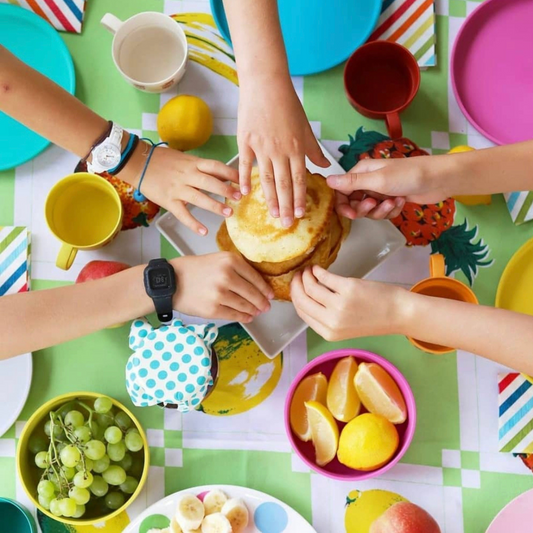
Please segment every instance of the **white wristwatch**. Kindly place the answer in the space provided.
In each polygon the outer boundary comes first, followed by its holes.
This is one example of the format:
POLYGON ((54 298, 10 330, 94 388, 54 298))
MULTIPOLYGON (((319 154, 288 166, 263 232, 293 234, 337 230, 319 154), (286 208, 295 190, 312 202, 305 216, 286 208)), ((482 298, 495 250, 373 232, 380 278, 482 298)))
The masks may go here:
POLYGON ((114 122, 109 136, 93 149, 91 153, 91 161, 87 163, 87 168, 90 173, 101 173, 115 168, 121 162, 121 146, 123 134, 123 128, 116 124, 114 122))

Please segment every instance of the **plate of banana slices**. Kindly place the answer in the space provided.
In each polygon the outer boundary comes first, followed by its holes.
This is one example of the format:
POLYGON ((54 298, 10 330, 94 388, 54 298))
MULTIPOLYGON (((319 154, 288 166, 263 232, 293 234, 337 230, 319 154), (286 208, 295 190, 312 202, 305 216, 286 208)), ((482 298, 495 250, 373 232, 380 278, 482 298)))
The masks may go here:
POLYGON ((306 520, 286 504, 264 493, 243 487, 222 485, 197 487, 175 493, 161 500, 139 515, 122 533, 288 533, 292 532, 305 533, 317 533, 306 520))

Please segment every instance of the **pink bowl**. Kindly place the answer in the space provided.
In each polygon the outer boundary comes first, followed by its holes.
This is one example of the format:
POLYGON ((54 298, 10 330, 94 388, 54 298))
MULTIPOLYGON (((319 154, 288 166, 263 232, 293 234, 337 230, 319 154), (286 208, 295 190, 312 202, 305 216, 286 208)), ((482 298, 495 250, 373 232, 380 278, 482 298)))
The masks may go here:
MULTIPOLYGON (((397 368, 385 359, 374 353, 356 349, 342 349, 323 354, 303 367, 292 383, 286 398, 284 414, 286 431, 291 444, 298 456, 313 470, 328 477, 338 480, 347 481, 359 481, 379 476, 393 467, 403 457, 410 445, 415 431, 416 423, 416 405, 412 391, 407 381, 397 368), (351 355, 359 362, 377 363, 385 369, 397 383, 405 399, 407 410, 407 420, 402 424, 396 426, 399 434, 400 442, 397 452, 390 462, 384 466, 373 471, 361 471, 352 469, 340 463, 336 458, 326 466, 320 467, 315 462, 315 454, 312 442, 302 442, 293 432, 290 426, 290 407, 295 390, 301 381, 310 374, 321 372, 329 379, 338 360, 351 355)), ((339 423, 341 429, 345 424, 339 423)))

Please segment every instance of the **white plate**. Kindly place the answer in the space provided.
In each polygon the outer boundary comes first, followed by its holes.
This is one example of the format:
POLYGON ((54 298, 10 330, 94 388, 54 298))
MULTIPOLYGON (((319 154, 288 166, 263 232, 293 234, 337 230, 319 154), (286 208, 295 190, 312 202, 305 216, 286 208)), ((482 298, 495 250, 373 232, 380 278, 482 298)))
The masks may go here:
MULTIPOLYGON (((339 252, 337 259, 329 270, 342 276, 363 278, 367 276, 394 253, 405 245, 405 239, 397 229, 388 221, 374 221, 366 219, 358 219, 352 223, 351 231, 339 252)), ((299 318, 292 304, 284 302, 272 302, 271 310, 261 315, 249 324, 243 324, 244 328, 269 358, 274 358, 289 344, 307 328, 306 324, 299 318)), ((182 255, 201 255, 217 252, 216 235, 221 223, 221 218, 213 213, 193 207, 190 212, 207 227, 209 232, 206 237, 200 237, 181 224, 170 212, 157 219, 156 226, 163 235, 177 250, 182 255)), ((324 169, 315 166, 308 159, 307 166, 310 172, 326 175, 341 174, 345 172, 335 159, 320 145, 331 164, 330 168, 324 169)), ((238 155, 227 164, 238 169, 238 155)))
POLYGON ((122 533, 139 533, 139 529, 143 521, 151 515, 163 515, 171 519, 175 513, 178 497, 185 493, 200 495, 215 489, 219 489, 225 492, 229 498, 241 498, 245 503, 250 513, 250 523, 242 533, 317 533, 306 520, 294 510, 279 500, 261 492, 243 487, 224 485, 212 485, 193 488, 175 493, 154 504, 140 515, 125 529, 122 533), (268 519, 271 523, 265 523, 268 519), (256 517, 257 523, 260 528, 256 526, 256 517))
POLYGON ((0 362, 0 437, 13 425, 23 408, 29 394, 32 377, 32 354, 26 354, 11 358, 0 362))

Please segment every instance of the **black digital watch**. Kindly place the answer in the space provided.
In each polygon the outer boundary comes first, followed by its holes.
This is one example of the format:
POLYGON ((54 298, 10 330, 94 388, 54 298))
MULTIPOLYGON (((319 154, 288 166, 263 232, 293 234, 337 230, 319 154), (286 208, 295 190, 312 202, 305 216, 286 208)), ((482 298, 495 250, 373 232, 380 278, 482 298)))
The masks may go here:
POLYGON ((145 289, 149 297, 153 300, 158 318, 161 322, 171 322, 173 315, 173 309, 172 300, 177 287, 175 272, 173 268, 165 258, 152 259, 144 271, 144 281, 145 289))

